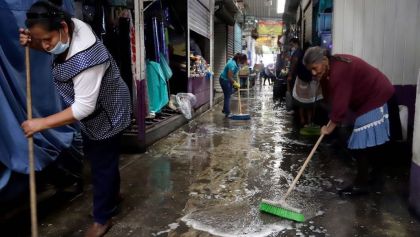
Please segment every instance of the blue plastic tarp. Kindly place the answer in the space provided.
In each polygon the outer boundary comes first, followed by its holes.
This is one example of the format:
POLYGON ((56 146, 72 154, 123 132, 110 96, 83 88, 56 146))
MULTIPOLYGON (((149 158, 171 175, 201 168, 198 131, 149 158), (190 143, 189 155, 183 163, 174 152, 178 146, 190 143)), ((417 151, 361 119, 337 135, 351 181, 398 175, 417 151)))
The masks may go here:
MULTIPOLYGON (((26 11, 35 1, 0 0, 0 115, 0 162, 6 167, 0 170, 0 191, 7 183, 11 172, 16 172, 26 174, 29 172, 28 165, 28 147, 27 140, 20 126, 21 123, 26 120, 26 77, 24 55, 24 48, 19 45, 18 36, 18 28, 24 27, 25 15, 26 11)), ((51 56, 45 53, 31 50, 31 69, 33 117, 44 117, 55 113, 63 109, 61 99, 57 94, 53 86, 51 73, 50 69, 52 60, 51 56)), ((55 129, 50 129, 34 135, 34 147, 36 162, 36 171, 41 170, 52 161, 55 160, 63 149, 70 147, 75 131, 73 127, 66 126, 55 129)), ((64 0, 64 8, 71 13, 73 12, 72 1, 64 0)))

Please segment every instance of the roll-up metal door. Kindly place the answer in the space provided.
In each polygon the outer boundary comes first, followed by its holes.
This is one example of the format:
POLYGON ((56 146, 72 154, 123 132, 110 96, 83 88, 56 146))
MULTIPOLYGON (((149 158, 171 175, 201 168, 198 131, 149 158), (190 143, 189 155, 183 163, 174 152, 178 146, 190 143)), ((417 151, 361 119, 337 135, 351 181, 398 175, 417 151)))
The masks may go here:
POLYGON ((226 56, 227 51, 226 42, 227 37, 226 30, 226 25, 224 24, 215 24, 214 27, 214 80, 215 78, 214 86, 216 91, 218 92, 222 92, 222 90, 218 81, 221 73, 223 70, 227 60, 227 54, 226 56))
POLYGON ((210 13, 209 8, 205 5, 207 4, 208 6, 208 2, 204 1, 194 0, 188 0, 188 10, 189 24, 189 28, 194 31, 201 35, 205 36, 206 38, 210 38, 210 13))
POLYGON ((242 52, 242 31, 240 25, 236 23, 234 27, 234 54, 239 53, 237 52, 242 52))
POLYGON ((227 25, 227 58, 233 58, 234 54, 234 26, 231 26, 227 25))

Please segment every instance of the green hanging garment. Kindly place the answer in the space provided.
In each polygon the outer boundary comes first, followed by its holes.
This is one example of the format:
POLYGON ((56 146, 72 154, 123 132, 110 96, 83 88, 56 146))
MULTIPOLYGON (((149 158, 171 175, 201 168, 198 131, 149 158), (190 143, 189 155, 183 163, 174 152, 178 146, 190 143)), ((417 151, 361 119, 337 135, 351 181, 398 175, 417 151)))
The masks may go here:
POLYGON ((146 69, 147 77, 147 83, 149 103, 149 111, 153 113, 157 113, 170 101, 168 96, 166 79, 160 65, 157 63, 152 61, 148 61, 146 69))

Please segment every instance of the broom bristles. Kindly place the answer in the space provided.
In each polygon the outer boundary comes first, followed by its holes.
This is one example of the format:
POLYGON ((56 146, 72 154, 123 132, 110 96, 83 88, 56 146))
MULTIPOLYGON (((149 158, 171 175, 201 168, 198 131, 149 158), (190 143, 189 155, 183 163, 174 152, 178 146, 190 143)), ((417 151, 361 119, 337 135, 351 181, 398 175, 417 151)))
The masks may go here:
POLYGON ((277 202, 272 201, 263 199, 260 205, 260 211, 266 212, 270 214, 274 215, 287 219, 293 220, 299 222, 304 222, 305 218, 300 209, 295 208, 288 205, 283 201, 277 202))

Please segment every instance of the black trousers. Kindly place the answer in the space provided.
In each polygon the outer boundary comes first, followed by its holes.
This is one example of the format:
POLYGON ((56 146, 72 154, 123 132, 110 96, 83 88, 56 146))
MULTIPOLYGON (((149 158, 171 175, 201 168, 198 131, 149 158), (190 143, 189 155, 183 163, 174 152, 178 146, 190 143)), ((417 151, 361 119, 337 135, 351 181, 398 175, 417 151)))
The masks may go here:
POLYGON ((89 160, 91 169, 93 192, 93 211, 94 221, 101 224, 105 224, 112 216, 115 211, 120 190, 119 158, 121 134, 118 134, 108 139, 102 140, 91 140, 84 135, 83 138, 83 143, 84 147, 83 149, 85 157, 89 160))

